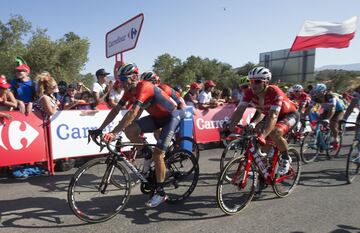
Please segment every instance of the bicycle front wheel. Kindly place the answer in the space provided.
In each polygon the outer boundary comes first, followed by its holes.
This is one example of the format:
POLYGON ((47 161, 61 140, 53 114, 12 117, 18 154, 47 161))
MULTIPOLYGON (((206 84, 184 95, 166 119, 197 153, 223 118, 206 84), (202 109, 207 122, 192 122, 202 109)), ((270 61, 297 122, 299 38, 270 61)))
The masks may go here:
POLYGON ((112 163, 108 158, 96 158, 86 163, 77 170, 70 182, 68 189, 68 202, 73 213, 82 220, 91 223, 97 223, 106 221, 113 217, 123 209, 128 200, 130 195, 131 179, 125 168, 119 163, 112 163))
POLYGON ((289 195, 294 189, 298 182, 300 178, 301 170, 300 154, 293 148, 289 148, 288 150, 288 154, 291 158, 291 162, 289 172, 286 174, 281 176, 277 174, 276 173, 274 181, 273 186, 272 186, 275 193, 278 197, 285 197, 289 195))
POLYGON ((315 143, 316 141, 316 137, 314 132, 308 132, 304 137, 301 142, 300 152, 301 160, 305 163, 307 164, 308 163, 315 161, 315 160, 319 154, 319 146, 315 143))
POLYGON ((244 140, 240 139, 235 139, 230 142, 227 145, 224 149, 221 156, 220 163, 220 172, 223 170, 227 163, 235 157, 239 157, 242 153, 245 146, 240 143, 244 140))
POLYGON ((247 207, 250 203, 255 193, 255 190, 257 178, 257 174, 253 165, 250 166, 250 170, 247 177, 245 177, 245 165, 246 161, 244 157, 235 157, 226 165, 221 174, 218 180, 216 194, 218 204, 221 210, 225 213, 231 215, 237 214, 247 207), (245 184, 242 188, 242 182, 245 178, 245 184))
POLYGON ((355 140, 351 147, 347 157, 346 174, 347 181, 349 184, 353 182, 359 173, 360 165, 360 142, 355 140))
POLYGON ((168 197, 167 202, 171 203, 175 203, 183 200, 190 196, 194 190, 197 184, 199 176, 199 168, 198 163, 194 155, 190 152, 186 150, 181 149, 173 151, 171 155, 167 158, 165 162, 167 167, 167 172, 166 177, 164 183, 164 190, 168 197))

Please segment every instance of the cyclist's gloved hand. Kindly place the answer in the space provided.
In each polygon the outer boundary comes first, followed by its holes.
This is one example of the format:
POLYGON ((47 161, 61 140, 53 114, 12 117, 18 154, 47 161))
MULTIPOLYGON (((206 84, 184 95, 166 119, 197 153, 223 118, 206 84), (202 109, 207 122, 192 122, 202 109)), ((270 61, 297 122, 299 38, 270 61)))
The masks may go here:
POLYGON ((104 134, 103 135, 103 140, 109 142, 113 140, 116 136, 114 133, 106 133, 104 134))
POLYGON ((260 145, 265 145, 266 144, 266 140, 264 136, 261 134, 260 133, 257 137, 257 140, 260 145))

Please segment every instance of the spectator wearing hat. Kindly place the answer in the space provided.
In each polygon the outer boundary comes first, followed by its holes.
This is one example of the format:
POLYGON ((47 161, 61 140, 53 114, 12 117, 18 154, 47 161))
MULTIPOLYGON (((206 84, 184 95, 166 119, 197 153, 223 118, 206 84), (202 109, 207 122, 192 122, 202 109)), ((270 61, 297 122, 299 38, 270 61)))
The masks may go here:
POLYGON ((16 78, 12 79, 10 83, 11 85, 11 91, 12 89, 14 95, 18 102, 18 107, 21 112, 26 115, 32 111, 33 104, 36 94, 35 82, 29 77, 30 73, 30 69, 28 65, 27 64, 23 64, 17 67, 16 68, 16 78))
POLYGON ((199 108, 202 109, 206 109, 213 108, 217 107, 218 104, 216 100, 212 98, 212 91, 215 89, 213 88, 217 85, 211 80, 207 80, 204 84, 204 90, 200 93, 198 98, 199 102, 199 108))
POLYGON ((199 90, 200 92, 201 86, 197 83, 195 82, 191 84, 190 89, 186 94, 184 97, 184 100, 187 106, 191 106, 195 108, 197 108, 198 104, 198 99, 197 101, 199 94, 199 90))
POLYGON ((112 84, 106 85, 107 77, 110 73, 106 72, 105 69, 100 69, 96 71, 97 82, 94 83, 92 89, 93 95, 96 105, 106 102, 105 100, 110 93, 110 92, 112 88, 112 84))
POLYGON ((4 117, 8 119, 12 118, 11 117, 9 114, 2 112, 1 111, 10 111, 15 108, 17 107, 17 101, 12 93, 12 92, 9 91, 10 86, 11 86, 7 81, 5 76, 3 75, 0 76, 0 118, 4 117))
POLYGON ((116 80, 113 86, 113 88, 110 93, 109 98, 109 99, 108 103, 111 108, 115 107, 118 103, 122 97, 124 93, 124 91, 119 80, 116 80))

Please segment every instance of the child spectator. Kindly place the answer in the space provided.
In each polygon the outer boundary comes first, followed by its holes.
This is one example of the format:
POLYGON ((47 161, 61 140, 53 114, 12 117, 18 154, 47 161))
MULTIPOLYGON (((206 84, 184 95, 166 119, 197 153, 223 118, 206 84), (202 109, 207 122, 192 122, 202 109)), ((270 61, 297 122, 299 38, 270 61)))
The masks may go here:
POLYGON ((13 91, 14 95, 17 100, 19 109, 23 114, 28 115, 32 110, 33 106, 33 102, 35 98, 36 94, 35 89, 35 82, 29 77, 30 71, 29 65, 23 64, 17 67, 16 68, 16 78, 12 80, 11 81, 11 90, 13 91))

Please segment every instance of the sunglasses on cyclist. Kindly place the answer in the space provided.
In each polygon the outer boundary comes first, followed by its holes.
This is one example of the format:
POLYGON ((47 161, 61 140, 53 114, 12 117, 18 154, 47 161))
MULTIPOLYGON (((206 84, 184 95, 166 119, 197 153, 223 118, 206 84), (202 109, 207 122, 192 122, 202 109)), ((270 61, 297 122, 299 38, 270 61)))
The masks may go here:
POLYGON ((263 83, 263 80, 250 80, 250 84, 259 84, 263 83))

